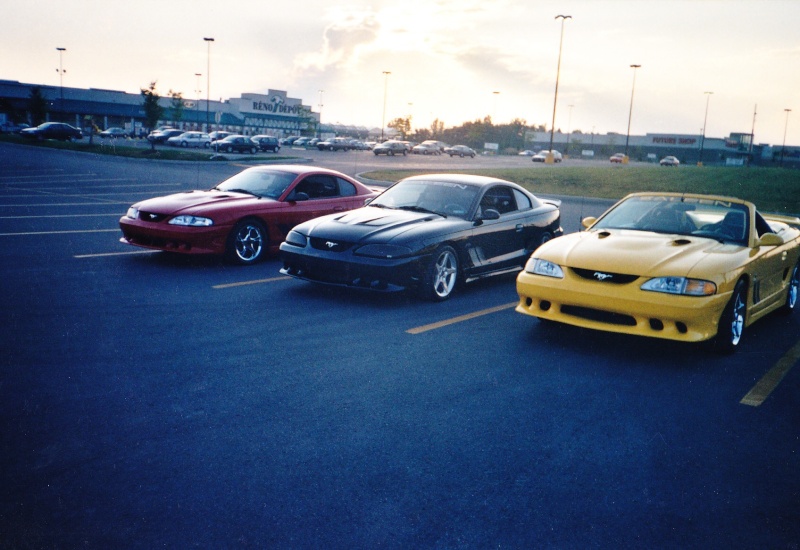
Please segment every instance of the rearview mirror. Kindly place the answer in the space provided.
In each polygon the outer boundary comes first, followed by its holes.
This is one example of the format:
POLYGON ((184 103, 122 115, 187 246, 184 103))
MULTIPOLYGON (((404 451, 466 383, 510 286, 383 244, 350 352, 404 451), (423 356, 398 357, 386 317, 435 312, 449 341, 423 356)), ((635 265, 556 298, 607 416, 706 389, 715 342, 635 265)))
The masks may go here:
POLYGON ((778 235, 774 233, 765 233, 756 243, 757 246, 778 246, 784 244, 784 239, 778 235))
POLYGON ((587 217, 583 219, 581 223, 583 228, 587 229, 597 221, 597 217, 587 217))

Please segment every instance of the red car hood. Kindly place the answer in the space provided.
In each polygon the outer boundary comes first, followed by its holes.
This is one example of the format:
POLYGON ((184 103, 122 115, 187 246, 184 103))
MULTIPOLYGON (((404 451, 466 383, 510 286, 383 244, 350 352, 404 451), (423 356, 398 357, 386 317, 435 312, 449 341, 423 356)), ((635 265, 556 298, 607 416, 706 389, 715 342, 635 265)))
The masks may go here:
POLYGON ((211 190, 212 191, 194 191, 174 194, 142 201, 133 206, 142 211, 172 215, 188 210, 195 212, 199 210, 215 210, 219 208, 234 208, 245 207, 253 203, 258 203, 262 206, 275 201, 267 198, 258 198, 249 194, 211 190))

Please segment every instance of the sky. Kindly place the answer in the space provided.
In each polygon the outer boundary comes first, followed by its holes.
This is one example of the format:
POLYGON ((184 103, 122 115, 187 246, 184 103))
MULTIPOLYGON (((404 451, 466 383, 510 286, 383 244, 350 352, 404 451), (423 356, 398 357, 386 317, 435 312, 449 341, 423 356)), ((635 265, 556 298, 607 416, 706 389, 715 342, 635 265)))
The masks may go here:
POLYGON ((557 74, 558 90, 555 124, 556 130, 626 134, 630 117, 630 133, 694 134, 722 138, 733 132, 755 133, 755 143, 800 145, 800 0, 300 0, 277 2, 273 0, 126 0, 0 0, 4 19, 0 42, 0 79, 55 86, 94 88, 138 92, 156 80, 158 93, 181 92, 184 98, 226 99, 280 89, 321 113, 322 122, 376 127, 395 118, 411 116, 413 128, 428 128, 436 118, 449 128, 487 117, 500 124, 519 118, 531 125, 551 127, 557 74))

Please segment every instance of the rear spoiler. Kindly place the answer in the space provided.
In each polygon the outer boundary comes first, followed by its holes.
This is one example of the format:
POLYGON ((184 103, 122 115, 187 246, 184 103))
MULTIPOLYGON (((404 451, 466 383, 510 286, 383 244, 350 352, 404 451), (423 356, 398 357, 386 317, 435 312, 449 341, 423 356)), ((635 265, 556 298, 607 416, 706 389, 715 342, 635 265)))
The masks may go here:
POLYGON ((788 216, 776 214, 765 214, 761 213, 765 220, 770 221, 774 221, 784 223, 795 227, 800 229, 800 218, 793 216, 788 216))

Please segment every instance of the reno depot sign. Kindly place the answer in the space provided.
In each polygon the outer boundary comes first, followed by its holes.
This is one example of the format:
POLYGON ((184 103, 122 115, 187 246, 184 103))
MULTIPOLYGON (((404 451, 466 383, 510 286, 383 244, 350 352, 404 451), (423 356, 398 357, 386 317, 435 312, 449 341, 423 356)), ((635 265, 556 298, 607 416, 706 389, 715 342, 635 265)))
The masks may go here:
POLYGON ((289 99, 282 95, 278 94, 271 94, 266 96, 251 96, 243 99, 240 109, 247 112, 264 114, 279 115, 295 117, 301 115, 304 111, 301 101, 296 99, 289 99))

